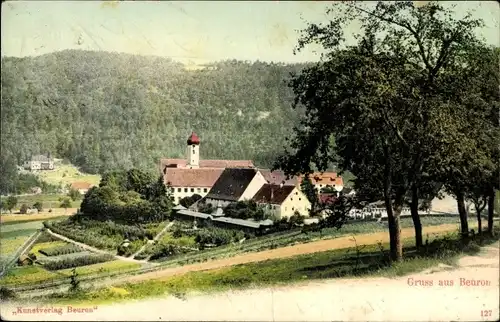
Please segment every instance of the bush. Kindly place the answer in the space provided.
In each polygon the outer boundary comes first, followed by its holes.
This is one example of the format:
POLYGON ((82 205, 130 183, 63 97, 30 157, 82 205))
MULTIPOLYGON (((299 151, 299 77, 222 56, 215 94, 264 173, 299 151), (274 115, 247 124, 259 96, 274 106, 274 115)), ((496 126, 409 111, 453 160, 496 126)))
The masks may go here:
POLYGON ((95 255, 85 255, 80 257, 66 258, 58 260, 48 262, 43 266, 48 270, 58 270, 76 267, 90 265, 105 262, 114 259, 113 255, 105 254, 97 254, 95 255))
POLYGON ((291 226, 295 226, 302 225, 304 222, 305 216, 301 215, 299 212, 295 211, 295 213, 290 217, 288 221, 291 226))
POLYGON ((75 253, 81 252, 82 250, 79 246, 72 244, 67 244, 69 245, 64 245, 62 246, 45 249, 40 249, 39 252, 40 253, 46 256, 57 256, 75 253))
POLYGON ((43 206, 41 202, 38 201, 33 204, 33 208, 37 209, 38 212, 41 212, 43 210, 43 206))
POLYGON ((26 214, 28 210, 28 206, 26 204, 22 204, 22 206, 20 208, 20 213, 22 214, 26 214))
POLYGON ((5 287, 0 287, 0 299, 3 301, 7 300, 16 299, 17 297, 16 293, 12 290, 9 289, 5 287))
POLYGON ((55 241, 59 241, 59 239, 50 234, 46 232, 43 232, 40 236, 36 241, 35 244, 49 242, 55 241))

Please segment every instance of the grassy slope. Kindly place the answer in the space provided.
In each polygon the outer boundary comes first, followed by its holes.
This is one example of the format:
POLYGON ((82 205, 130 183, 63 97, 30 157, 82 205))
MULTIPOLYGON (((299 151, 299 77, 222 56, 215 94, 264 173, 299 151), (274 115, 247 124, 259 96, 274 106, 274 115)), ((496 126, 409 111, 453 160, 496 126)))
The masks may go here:
POLYGON ((81 181, 96 185, 98 185, 100 181, 101 177, 97 175, 86 174, 79 171, 78 168, 72 165, 63 164, 57 161, 55 165, 55 170, 51 171, 42 171, 38 173, 38 176, 44 181, 50 184, 66 186, 67 185, 77 181, 81 181))

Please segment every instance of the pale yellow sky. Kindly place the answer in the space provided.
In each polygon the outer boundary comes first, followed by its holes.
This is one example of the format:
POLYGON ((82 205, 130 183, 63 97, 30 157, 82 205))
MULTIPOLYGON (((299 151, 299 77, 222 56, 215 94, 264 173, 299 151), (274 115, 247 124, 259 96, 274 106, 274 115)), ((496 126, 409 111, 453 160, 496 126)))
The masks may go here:
MULTIPOLYGON (((102 50, 169 57, 184 63, 203 63, 216 60, 231 59, 293 62, 314 61, 319 58, 311 49, 294 56, 292 51, 297 42, 298 30, 305 26, 304 20, 316 22, 326 21, 325 8, 330 2, 308 1, 246 1, 242 2, 216 1, 212 2, 178 1, 138 1, 114 3, 98 1, 7 1, 2 4, 1 55, 18 57, 38 55, 68 49, 102 50)), ((487 26, 481 32, 488 43, 500 45, 499 23, 500 7, 496 1, 457 1, 457 16, 463 15, 466 10, 475 10, 475 16, 483 18, 487 26)))

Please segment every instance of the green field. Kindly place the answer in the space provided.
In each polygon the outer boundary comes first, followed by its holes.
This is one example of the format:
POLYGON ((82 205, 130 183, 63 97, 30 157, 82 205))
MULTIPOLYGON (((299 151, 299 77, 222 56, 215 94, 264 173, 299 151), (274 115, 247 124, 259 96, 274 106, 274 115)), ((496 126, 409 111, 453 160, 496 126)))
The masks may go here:
POLYGON ((70 184, 76 181, 81 181, 96 185, 98 185, 100 181, 101 177, 97 175, 86 174, 79 171, 78 168, 72 165, 66 165, 56 161, 55 166, 55 170, 49 171, 41 171, 38 175, 41 179, 50 184, 66 186, 68 184, 70 184))

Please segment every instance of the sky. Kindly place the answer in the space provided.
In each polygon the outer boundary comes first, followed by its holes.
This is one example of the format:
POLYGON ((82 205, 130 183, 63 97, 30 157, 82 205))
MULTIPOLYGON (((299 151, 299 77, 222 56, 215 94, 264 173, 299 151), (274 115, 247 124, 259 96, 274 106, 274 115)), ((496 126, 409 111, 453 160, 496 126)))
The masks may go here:
MULTIPOLYGON (((296 62, 317 61, 320 56, 311 48, 294 56, 293 49, 297 43, 298 31, 306 26, 306 21, 315 22, 328 21, 324 10, 330 3, 321 1, 172 1, 132 1, 128 2, 98 1, 8 1, 2 3, 1 30, 1 55, 19 57, 34 56, 67 49, 101 50, 168 57, 186 64, 199 64, 226 59, 296 62)), ((483 19, 487 25, 480 32, 488 43, 500 45, 499 21, 500 5, 495 1, 457 1, 457 17, 469 10, 475 10, 474 15, 483 19)))

